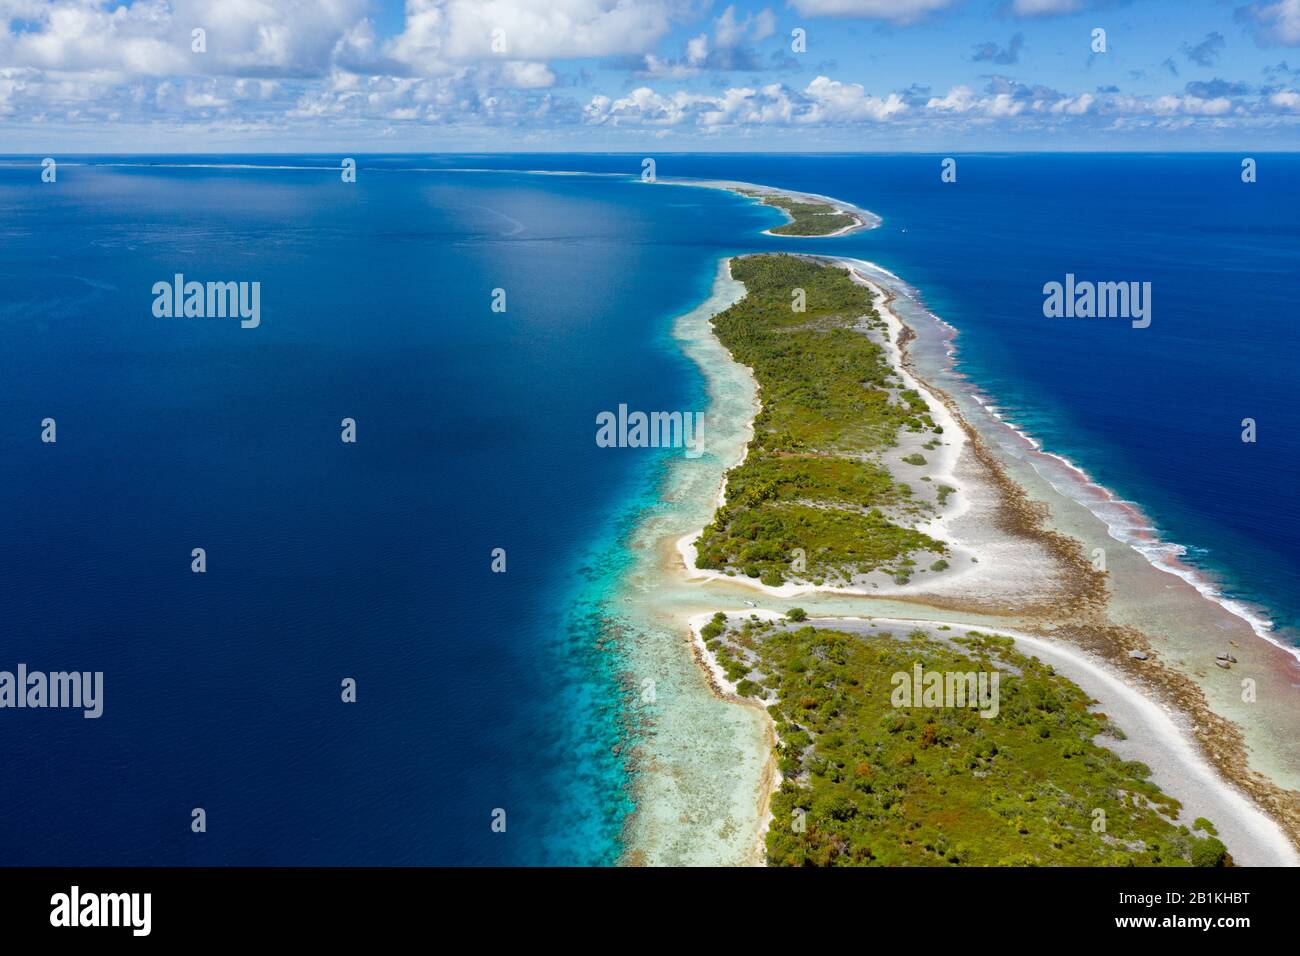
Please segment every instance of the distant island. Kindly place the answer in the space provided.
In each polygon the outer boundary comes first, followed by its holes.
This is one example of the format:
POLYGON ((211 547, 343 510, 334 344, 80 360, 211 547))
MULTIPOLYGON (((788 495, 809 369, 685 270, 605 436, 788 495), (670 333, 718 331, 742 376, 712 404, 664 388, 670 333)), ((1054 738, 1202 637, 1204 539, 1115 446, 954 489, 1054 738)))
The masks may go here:
POLYGON ((877 227, 880 221, 873 213, 829 197, 773 188, 752 183, 706 180, 681 180, 665 179, 658 181, 670 185, 703 187, 725 190, 778 210, 788 218, 789 222, 764 231, 765 235, 798 238, 831 238, 877 227))
POLYGON ((828 203, 804 202, 784 196, 763 194, 741 188, 736 190, 739 194, 761 199, 764 204, 780 209, 790 217, 791 222, 768 231, 771 235, 821 237, 842 234, 854 228, 861 228, 864 224, 859 218, 828 203))

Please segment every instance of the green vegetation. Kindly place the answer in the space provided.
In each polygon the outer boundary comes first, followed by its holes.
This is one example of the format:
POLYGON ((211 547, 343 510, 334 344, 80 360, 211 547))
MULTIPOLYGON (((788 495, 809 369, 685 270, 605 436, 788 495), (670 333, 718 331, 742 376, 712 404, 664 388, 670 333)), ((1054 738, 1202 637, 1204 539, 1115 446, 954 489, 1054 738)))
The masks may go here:
POLYGON ((773 585, 789 579, 846 582, 855 575, 880 570, 892 576, 906 575, 914 552, 946 553, 945 545, 899 522, 904 517, 920 518, 925 505, 912 499, 912 491, 871 457, 895 445, 899 430, 921 433, 938 431, 919 393, 899 387, 880 346, 855 326, 883 329, 867 289, 853 282, 846 271, 787 254, 733 258, 732 274, 747 286, 747 296, 712 320, 715 332, 734 357, 754 371, 762 405, 745 461, 727 474, 727 501, 697 541, 697 566, 754 577, 773 585), (793 311, 791 293, 803 289, 806 311, 793 311), (798 551, 805 564, 791 568, 798 551))
POLYGON ((706 645, 743 694, 767 702, 776 725, 782 783, 773 801, 774 820, 766 841, 771 865, 1056 865, 1217 866, 1227 862, 1223 844, 1215 836, 1201 838, 1173 822, 1180 805, 1148 781, 1149 769, 1093 743, 1097 734, 1119 735, 1104 715, 1089 712, 1090 698, 1047 665, 1016 652, 1010 639, 974 632, 917 631, 904 637, 881 632, 867 636, 810 627, 793 628, 750 619, 729 622, 720 615, 706 645), (973 707, 893 707, 894 673, 910 674, 918 662, 926 672, 999 672, 997 715, 986 719, 973 707))
POLYGON ((916 453, 903 457, 901 460, 906 463, 916 466, 922 466, 926 464, 926 459, 921 453, 916 453))
POLYGON ((786 617, 790 620, 796 622, 801 622, 807 619, 806 610, 796 607, 790 609, 787 613, 786 617))
POLYGON ((852 215, 838 211, 835 207, 825 204, 799 202, 782 197, 769 197, 764 200, 766 205, 778 207, 791 216, 791 222, 769 230, 775 235, 810 236, 823 236, 854 225, 857 220, 852 215))
POLYGON ((774 235, 811 237, 828 235, 857 224, 858 220, 855 216, 840 211, 828 203, 805 202, 779 195, 773 195, 743 188, 735 190, 740 194, 782 210, 791 218, 791 222, 769 230, 774 235))
POLYGON ((1226 848, 1222 842, 1214 836, 1199 840, 1194 840, 1191 855, 1192 864, 1199 867, 1218 867, 1224 865, 1226 856, 1226 848))

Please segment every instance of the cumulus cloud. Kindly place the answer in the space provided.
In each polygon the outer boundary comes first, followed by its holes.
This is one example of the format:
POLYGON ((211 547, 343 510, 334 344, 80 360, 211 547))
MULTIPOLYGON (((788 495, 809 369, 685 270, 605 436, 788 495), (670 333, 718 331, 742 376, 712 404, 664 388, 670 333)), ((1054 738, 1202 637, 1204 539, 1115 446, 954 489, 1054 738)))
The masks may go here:
POLYGON ((953 86, 943 97, 933 96, 925 102, 922 112, 938 116, 969 117, 987 120, 1037 116, 1078 117, 1105 114, 1129 117, 1221 117, 1231 114, 1262 116, 1291 110, 1291 99, 1284 91, 1267 98, 1251 96, 1249 87, 1220 80, 1200 84, 1190 83, 1184 95, 1170 94, 1146 97, 1120 94, 1115 88, 1099 89, 1096 93, 1064 94, 1046 87, 1021 85, 1002 77, 994 77, 985 91, 979 92, 966 85, 953 86))
POLYGON ((305 92, 298 99, 291 112, 292 118, 314 120, 327 119, 332 123, 374 120, 435 125, 506 125, 533 128, 552 119, 578 121, 577 108, 568 101, 559 101, 548 91, 517 89, 495 90, 479 71, 466 68, 450 75, 434 77, 365 76, 336 71, 321 88, 305 92))
POLYGON ((974 90, 965 85, 959 85, 951 88, 944 97, 932 97, 926 103, 926 108, 935 112, 965 113, 973 109, 978 101, 974 90))
POLYGON ((855 122, 865 120, 878 122, 887 120, 906 110, 906 104, 898 94, 892 92, 883 98, 868 94, 860 84, 847 84, 818 75, 805 89, 804 96, 813 104, 804 117, 804 122, 855 122))
POLYGON ((1057 101, 1050 106, 1050 111, 1057 114, 1074 115, 1083 115, 1087 113, 1096 101, 1096 97, 1088 93, 1084 93, 1076 97, 1066 97, 1057 101))
POLYGON ((1265 43, 1288 45, 1300 45, 1300 0, 1272 0, 1272 2, 1252 2, 1236 10, 1236 19, 1256 29, 1259 40, 1265 43))
POLYGON ((644 78, 683 79, 708 71, 758 71, 764 68, 758 53, 751 45, 772 36, 775 31, 775 15, 767 8, 741 18, 737 16, 734 5, 729 5, 713 22, 712 41, 706 32, 688 39, 684 54, 678 58, 665 58, 649 52, 638 62, 634 59, 609 64, 616 67, 621 66, 644 78))
POLYGON ((1161 114, 1183 113, 1214 116, 1226 114, 1232 109, 1232 101, 1227 97, 1216 97, 1207 99, 1191 95, 1182 96, 1172 95, 1161 95, 1148 102, 1149 110, 1161 114))
POLYGON ((714 35, 717 46, 727 48, 735 47, 744 43, 761 41, 775 33, 775 16, 770 9, 765 9, 757 13, 748 15, 741 19, 737 18, 734 5, 729 5, 715 21, 714 35))
POLYGON ((1025 111, 1030 106, 1025 100, 1010 92, 996 92, 989 95, 979 95, 967 85, 952 87, 944 97, 933 97, 926 102, 926 109, 931 112, 953 114, 976 114, 991 118, 1003 118, 1016 116, 1025 111))
MULTIPOLYGON (((364 74, 452 75, 465 66, 478 64, 502 82, 528 88, 555 81, 546 62, 558 59, 647 52, 669 31, 674 16, 686 9, 686 0, 406 0, 404 26, 398 35, 380 41, 366 15, 369 0, 136 0, 128 6, 115 0, 5 0, 0 3, 0 64, 80 74, 107 73, 122 77, 198 75, 321 78, 337 67, 364 74), (191 50, 191 30, 204 29, 206 51, 191 50)), ((770 35, 775 25, 771 12, 739 18, 729 8, 723 27, 738 36, 770 35)))
POLYGON ((681 5, 675 0, 406 0, 405 30, 389 44, 387 52, 393 59, 423 72, 441 72, 453 65, 499 56, 532 61, 642 53, 651 49, 671 28, 673 17, 681 5))
POLYGON ((0 5, 0 59, 5 65, 71 73, 115 73, 130 76, 157 76, 190 74, 268 76, 319 76, 329 68, 331 53, 340 36, 363 15, 366 0, 224 0, 220 4, 199 0, 139 0, 129 6, 103 0, 50 0, 0 5), (206 31, 206 53, 192 51, 192 29, 206 31))
POLYGON ((870 94, 859 84, 847 84, 819 75, 802 90, 794 90, 782 84, 771 84, 758 89, 743 87, 731 88, 720 94, 694 94, 681 91, 665 96, 648 87, 641 87, 616 100, 602 95, 594 96, 584 110, 585 121, 598 125, 633 126, 675 126, 688 122, 704 128, 738 125, 842 125, 885 122, 909 109, 900 94, 892 93, 882 97, 870 94))

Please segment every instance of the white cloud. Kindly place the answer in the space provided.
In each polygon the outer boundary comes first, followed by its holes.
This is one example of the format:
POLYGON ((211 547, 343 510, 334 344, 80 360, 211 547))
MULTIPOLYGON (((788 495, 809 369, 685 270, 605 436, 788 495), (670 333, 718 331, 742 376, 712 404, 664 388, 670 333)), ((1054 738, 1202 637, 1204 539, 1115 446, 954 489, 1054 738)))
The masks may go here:
MULTIPOLYGON (((1030 114, 1064 116, 1082 116, 1099 112, 1152 115, 1162 117, 1178 115, 1191 116, 1222 116, 1238 108, 1232 99, 1222 96, 1205 98, 1188 95, 1165 95, 1146 98, 1122 95, 1099 96, 1089 93, 1070 96, 1039 88, 1033 90, 1013 85, 1011 90, 981 96, 967 86, 954 86, 944 97, 931 97, 924 106, 927 111, 940 114, 983 116, 990 118, 1007 118, 1030 114)), ((1244 104, 1240 111, 1248 111, 1244 104)), ((1285 104, 1274 102, 1274 107, 1285 104)))
MULTIPOLYGON (((1016 116, 1027 111, 1033 112, 1052 111, 1055 105, 1063 101, 1059 94, 1050 97, 1040 94, 1028 98, 1023 87, 1016 87, 1012 84, 1001 84, 1012 87, 1012 92, 1003 90, 986 95, 980 95, 966 85, 954 86, 944 97, 931 97, 925 104, 926 110, 938 113, 982 115, 993 118, 1004 118, 1016 116)), ((1090 104, 1093 97, 1085 94, 1086 101, 1090 104)), ((1066 111, 1064 107, 1056 112, 1066 111)), ((1086 105, 1080 112, 1086 111, 1086 105)))
MULTIPOLYGON (((16 98, 30 106, 41 97, 52 108, 71 110, 76 99, 123 101, 162 110, 192 109, 207 115, 249 98, 231 89, 221 93, 180 83, 165 87, 163 97, 134 95, 144 80, 236 77, 248 80, 298 79, 318 82, 343 71, 369 76, 422 74, 454 77, 473 66, 476 76, 461 76, 461 81, 524 90, 553 86, 557 78, 545 61, 515 54, 496 55, 486 48, 462 60, 442 54, 459 46, 469 50, 469 36, 485 16, 501 17, 520 46, 561 52, 569 42, 574 50, 602 52, 658 34, 672 0, 653 0, 635 5, 623 0, 410 0, 402 34, 387 42, 377 37, 373 23, 363 17, 370 0, 136 0, 128 6, 117 0, 0 0, 0 63, 8 70, 34 70, 19 82, 12 73, 3 86, 9 114, 16 98), (203 29, 206 50, 192 50, 194 29, 203 29)), ((276 89, 272 85, 252 99, 269 100, 276 89)), ((316 91, 329 94, 329 84, 316 91)), ((490 44, 490 29, 482 37, 490 44)))
POLYGON ((984 110, 990 117, 1008 117, 1017 115, 1025 109, 1025 103, 1014 98, 1010 93, 999 93, 984 102, 984 110))
POLYGON ((638 72, 646 77, 679 80, 699 74, 706 66, 710 53, 709 36, 702 33, 687 41, 685 54, 683 58, 676 60, 662 58, 653 53, 645 54, 643 61, 644 66, 638 72))
POLYGON ((965 113, 974 108, 978 102, 973 90, 969 86, 960 85, 951 88, 947 95, 941 98, 932 98, 927 101, 925 108, 941 112, 965 113))
POLYGON ((584 117, 589 123, 599 124, 653 126, 676 125, 685 117, 687 109, 695 98, 683 92, 679 92, 671 96, 662 96, 648 87, 641 87, 624 96, 614 100, 602 95, 595 96, 584 109, 584 117))
POLYGON ((692 65, 697 65, 703 63, 707 58, 709 49, 708 38, 706 34, 701 34, 688 41, 686 50, 688 63, 692 65))
POLYGON ((716 46, 723 48, 733 48, 744 43, 759 42, 775 33, 775 17, 770 9, 765 9, 758 13, 748 15, 742 20, 737 20, 734 5, 729 5, 714 22, 714 35, 716 46))
POLYGON ((1194 96, 1162 95, 1148 101, 1137 101, 1136 105, 1140 111, 1145 104, 1153 113, 1165 115, 1181 113, 1195 115, 1215 116, 1227 113, 1232 109, 1232 101, 1226 97, 1202 98, 1194 96))
POLYGON ((1278 108, 1292 110, 1300 110, 1300 93, 1288 90, 1275 93, 1270 96, 1270 103, 1278 108))
POLYGON ((1053 103, 1050 107, 1051 112, 1060 114, 1073 115, 1083 115, 1087 113, 1096 100, 1095 96, 1087 92, 1077 97, 1066 97, 1053 103))
POLYGON ((866 122, 885 122, 906 111, 907 105, 896 92, 882 97, 867 94, 859 84, 846 84, 819 75, 801 91, 792 90, 781 84, 771 84, 759 90, 745 87, 731 88, 720 94, 695 94, 679 91, 671 95, 662 95, 645 86, 617 99, 601 96, 593 97, 583 112, 587 122, 599 125, 676 126, 692 120, 702 128, 741 125, 836 125, 866 122))
POLYGON ((366 0, 223 0, 219 3, 195 0, 140 0, 128 6, 109 0, 49 0, 43 3, 22 2, 0 6, 0 60, 7 65, 73 73, 117 73, 134 77, 198 74, 316 76, 327 70, 333 48, 344 31, 362 16, 366 0), (206 30, 206 53, 192 52, 192 29, 206 30), (24 20, 23 29, 12 30, 12 19, 24 20))
POLYGON ((680 80, 697 75, 700 71, 700 67, 688 59, 684 61, 667 60, 659 57, 654 54, 647 54, 644 59, 644 67, 638 73, 647 77, 675 80, 680 80))
POLYGON ((505 90, 495 93, 484 87, 480 71, 465 68, 452 75, 436 77, 360 76, 342 71, 333 73, 324 87, 301 94, 290 115, 294 118, 360 122, 376 119, 405 123, 487 125, 517 124, 522 127, 533 127, 539 119, 554 108, 549 93, 540 94, 523 90, 505 90))
POLYGON ((1253 2, 1237 10, 1238 19, 1257 25, 1261 39, 1268 42, 1286 45, 1300 45, 1300 0, 1274 0, 1274 2, 1253 2))
POLYGON ((832 80, 824 76, 818 76, 805 88, 804 95, 814 104, 802 121, 811 123, 822 122, 840 123, 867 120, 878 122, 889 119, 907 109, 905 102, 894 92, 883 98, 867 94, 860 84, 847 84, 832 80))
POLYGON ((669 30, 679 4, 673 0, 406 0, 406 28, 389 44, 387 52, 394 59, 422 72, 444 72, 449 65, 480 61, 496 56, 535 61, 648 52, 669 30))
POLYGON ((707 33, 701 33, 687 41, 684 55, 676 59, 665 59, 654 53, 646 53, 636 74, 645 78, 680 80, 711 70, 721 71, 744 70, 761 70, 761 64, 749 45, 770 37, 775 31, 775 18, 770 9, 747 15, 742 20, 737 18, 734 5, 729 5, 714 21, 714 29, 712 42, 707 33))

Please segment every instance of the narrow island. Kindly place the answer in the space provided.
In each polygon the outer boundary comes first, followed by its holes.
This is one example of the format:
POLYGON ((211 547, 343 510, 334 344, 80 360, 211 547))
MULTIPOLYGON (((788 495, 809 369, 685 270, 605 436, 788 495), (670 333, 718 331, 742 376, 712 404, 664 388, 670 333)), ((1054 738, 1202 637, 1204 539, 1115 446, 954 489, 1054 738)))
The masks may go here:
POLYGON ((789 216, 791 222, 768 230, 769 234, 783 236, 821 237, 844 234, 853 229, 860 228, 864 225, 861 219, 828 203, 801 201, 784 195, 767 195, 751 190, 740 188, 735 191, 742 195, 759 200, 764 204, 781 210, 789 216))
POLYGON ((663 179, 656 181, 671 185, 692 186, 724 190, 778 210, 788 218, 789 222, 763 231, 765 235, 799 238, 829 238, 847 235, 862 230, 876 228, 881 219, 873 213, 829 197, 741 182, 706 180, 687 180, 663 179))
POLYGON ((929 451, 942 439, 942 427, 935 423, 924 400, 896 376, 875 336, 884 333, 884 321, 873 311, 871 291, 850 279, 848 271, 792 255, 763 255, 732 260, 732 275, 749 290, 742 300, 713 318, 714 333, 737 361, 751 368, 758 383, 761 407, 744 461, 726 475, 727 501, 695 544, 696 567, 755 578, 776 588, 789 581, 816 585, 860 582, 874 571, 904 585, 917 568, 947 567, 948 547, 908 525, 932 513, 944 487, 896 480, 878 456, 898 446, 900 433, 929 451))

